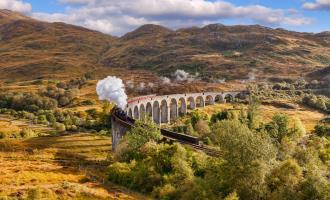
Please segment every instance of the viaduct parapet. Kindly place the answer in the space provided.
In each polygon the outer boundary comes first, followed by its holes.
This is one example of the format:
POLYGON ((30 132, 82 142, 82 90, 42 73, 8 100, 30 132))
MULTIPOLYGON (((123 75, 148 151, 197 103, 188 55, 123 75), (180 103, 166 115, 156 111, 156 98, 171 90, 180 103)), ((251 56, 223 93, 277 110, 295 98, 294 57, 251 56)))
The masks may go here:
POLYGON ((150 116, 156 124, 167 123, 176 120, 180 116, 186 114, 188 109, 192 110, 199 107, 203 107, 207 105, 211 105, 217 103, 221 103, 232 102, 236 98, 243 98, 247 95, 247 91, 234 91, 230 92, 215 92, 193 93, 177 94, 157 96, 158 95, 152 95, 142 96, 130 99, 127 106, 126 111, 129 117, 136 119, 140 119, 144 116, 150 116))

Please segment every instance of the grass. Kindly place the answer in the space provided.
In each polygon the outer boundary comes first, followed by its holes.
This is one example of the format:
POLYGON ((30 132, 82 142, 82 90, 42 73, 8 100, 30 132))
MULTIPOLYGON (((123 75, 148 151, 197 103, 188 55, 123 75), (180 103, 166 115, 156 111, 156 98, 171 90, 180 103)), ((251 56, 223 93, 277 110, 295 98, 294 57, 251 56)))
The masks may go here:
MULTIPOLYGON (((261 105, 259 108, 260 115, 259 117, 262 122, 265 123, 269 122, 276 113, 283 113, 287 115, 291 118, 299 118, 302 122, 307 132, 311 132, 314 128, 317 123, 325 117, 325 114, 321 113, 321 112, 306 108, 306 107, 299 106, 297 109, 293 109, 281 108, 270 105, 261 105)), ((235 104, 216 104, 214 105, 207 106, 199 110, 201 110, 205 112, 210 116, 214 113, 227 109, 236 109, 238 113, 240 108, 241 107, 235 104)), ((246 108, 245 104, 242 108, 246 108)))
POLYGON ((137 194, 126 189, 108 182, 105 173, 106 168, 111 161, 111 138, 105 136, 101 136, 85 133, 80 133, 82 134, 32 138, 23 140, 12 139, 0 140, 0 197, 5 196, 26 197, 30 193, 34 193, 39 192, 41 196, 47 199, 125 199, 148 199, 147 197, 137 194))
POLYGON ((4 115, 0 114, 0 133, 5 136, 8 137, 12 136, 13 135, 19 135, 19 134, 24 128, 32 129, 36 136, 39 135, 43 135, 48 134, 49 131, 53 130, 53 129, 44 125, 31 125, 31 122, 27 120, 18 119, 14 119, 12 116, 8 115, 4 115))

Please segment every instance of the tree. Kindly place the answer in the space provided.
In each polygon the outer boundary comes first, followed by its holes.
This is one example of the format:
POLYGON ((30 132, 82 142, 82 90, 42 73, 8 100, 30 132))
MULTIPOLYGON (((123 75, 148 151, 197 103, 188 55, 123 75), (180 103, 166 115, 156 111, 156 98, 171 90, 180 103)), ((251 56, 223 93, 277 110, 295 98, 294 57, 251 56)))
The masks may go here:
POLYGON ((229 112, 225 110, 226 111, 221 111, 216 113, 212 115, 211 120, 212 123, 216 123, 216 122, 224 120, 229 119, 229 112))
POLYGON ((289 134, 289 127, 288 129, 289 121, 287 115, 279 113, 278 113, 274 115, 271 122, 270 123, 266 125, 266 129, 271 137, 275 139, 276 141, 280 143, 283 137, 289 134))
POLYGON ((198 121, 202 119, 203 120, 208 120, 208 115, 198 110, 195 110, 191 112, 191 123, 194 128, 195 126, 195 125, 198 121))
POLYGON ((185 121, 186 129, 186 134, 188 134, 194 136, 198 136, 198 132, 197 134, 196 131, 195 131, 190 119, 185 121))
POLYGON ((201 136, 205 136, 209 134, 211 132, 210 129, 210 128, 207 121, 200 119, 195 125, 195 129, 201 136))
POLYGON ((290 134, 292 138, 300 138, 306 134, 306 132, 305 128, 302 123, 300 119, 299 118, 295 118, 293 122, 293 126, 291 130, 291 134, 290 134))
POLYGON ((61 106, 65 106, 69 104, 70 103, 70 99, 68 97, 64 96, 63 96, 59 98, 59 103, 61 106))
POLYGON ((138 151, 142 146, 148 142, 150 142, 155 141, 155 142, 159 141, 162 137, 160 131, 160 129, 151 121, 152 120, 147 118, 145 122, 137 120, 133 128, 127 132, 123 141, 124 143, 126 140, 128 148, 130 148, 130 153, 132 153, 131 158, 136 159, 140 158, 139 152, 138 151))
POLYGON ((328 126, 324 124, 319 124, 315 126, 314 131, 318 136, 322 137, 326 136, 324 137, 330 137, 330 126, 328 126))
POLYGON ((325 111, 326 109, 327 111, 327 108, 325 100, 322 98, 318 98, 318 100, 316 102, 316 107, 320 109, 325 111))
POLYGON ((223 154, 223 158, 225 159, 225 163, 216 169, 216 173, 212 173, 208 175, 210 179, 214 178, 218 179, 218 183, 220 188, 227 193, 234 191, 236 191, 242 199, 256 199, 260 197, 264 190, 264 179, 266 172, 266 170, 274 159, 276 151, 269 138, 267 135, 263 135, 259 133, 255 133, 249 130, 248 127, 242 124, 237 120, 231 121, 225 120, 214 124, 212 133, 215 144, 218 144, 223 154))
POLYGON ((297 198, 298 190, 297 192, 298 186, 303 179, 302 169, 301 168, 295 160, 290 159, 282 162, 281 162, 279 166, 275 167, 267 177, 266 179, 267 185, 269 192, 269 198, 272 199, 287 199, 289 200, 297 198))
POLYGON ((61 123, 55 123, 55 129, 59 132, 64 132, 66 129, 65 125, 61 123))
POLYGON ((256 129, 258 126, 258 115, 259 101, 257 97, 255 96, 250 96, 249 99, 249 104, 247 114, 248 123, 248 127, 251 129, 256 129))

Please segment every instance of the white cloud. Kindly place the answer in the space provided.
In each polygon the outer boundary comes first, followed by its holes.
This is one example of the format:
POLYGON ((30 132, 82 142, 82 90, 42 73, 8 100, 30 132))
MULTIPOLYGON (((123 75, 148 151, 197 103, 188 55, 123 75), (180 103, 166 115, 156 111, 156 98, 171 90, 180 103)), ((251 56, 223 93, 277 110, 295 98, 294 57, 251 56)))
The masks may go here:
POLYGON ((23 2, 24 1, 16 0, 0 0, 0 9, 7 9, 23 13, 27 13, 31 12, 32 8, 31 4, 23 2))
POLYGON ((32 16, 42 20, 55 21, 60 21, 72 24, 83 26, 88 28, 115 35, 121 35, 136 28, 141 25, 149 23, 163 25, 172 28, 178 28, 190 26, 200 26, 209 23, 216 23, 224 19, 246 19, 259 24, 271 26, 287 25, 292 26, 306 25, 312 23, 311 19, 299 16, 300 13, 292 12, 292 9, 285 10, 281 9, 274 9, 259 5, 241 6, 237 6, 226 1, 217 0, 212 2, 207 0, 115 0, 58 0, 58 2, 68 7, 64 13, 33 13, 32 16))
POLYGON ((92 3, 96 2, 96 0, 57 0, 61 3, 66 4, 85 4, 92 3))
POLYGON ((311 2, 305 3, 303 4, 303 8, 310 10, 330 10, 330 0, 317 0, 313 3, 309 3, 311 2))

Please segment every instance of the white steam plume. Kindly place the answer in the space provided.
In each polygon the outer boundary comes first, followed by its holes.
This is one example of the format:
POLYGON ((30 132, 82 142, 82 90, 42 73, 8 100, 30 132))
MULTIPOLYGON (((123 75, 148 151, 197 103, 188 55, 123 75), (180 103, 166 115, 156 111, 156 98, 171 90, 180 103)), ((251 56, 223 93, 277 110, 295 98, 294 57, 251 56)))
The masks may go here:
POLYGON ((161 80, 163 84, 171 84, 171 80, 169 78, 165 77, 161 76, 163 77, 160 77, 161 80))
POLYGON ((148 83, 148 87, 152 88, 156 85, 154 83, 150 82, 148 83))
POLYGON ((99 100, 107 100, 107 101, 115 103, 116 105, 122 109, 126 109, 125 108, 127 104, 127 96, 125 92, 125 87, 122 80, 119 78, 111 76, 109 76, 103 80, 99 80, 96 87, 96 91, 99 97, 99 100))
POLYGON ((138 90, 142 90, 141 91, 145 89, 145 83, 143 82, 141 82, 138 87, 138 90))
POLYGON ((224 78, 222 79, 217 79, 216 82, 219 83, 225 83, 226 81, 226 79, 224 78))
POLYGON ((130 89, 134 89, 135 86, 133 81, 132 80, 128 80, 126 83, 127 87, 130 89))
POLYGON ((183 70, 176 70, 176 72, 174 74, 175 80, 178 81, 185 81, 189 82, 189 83, 194 81, 199 79, 196 78, 200 75, 199 74, 197 71, 195 75, 192 75, 187 72, 183 70))
POLYGON ((183 70, 176 70, 176 72, 174 74, 176 80, 179 81, 185 81, 190 77, 189 73, 188 73, 183 70))
POLYGON ((249 80, 250 81, 255 81, 256 77, 255 76, 255 72, 251 72, 248 74, 249 80))

